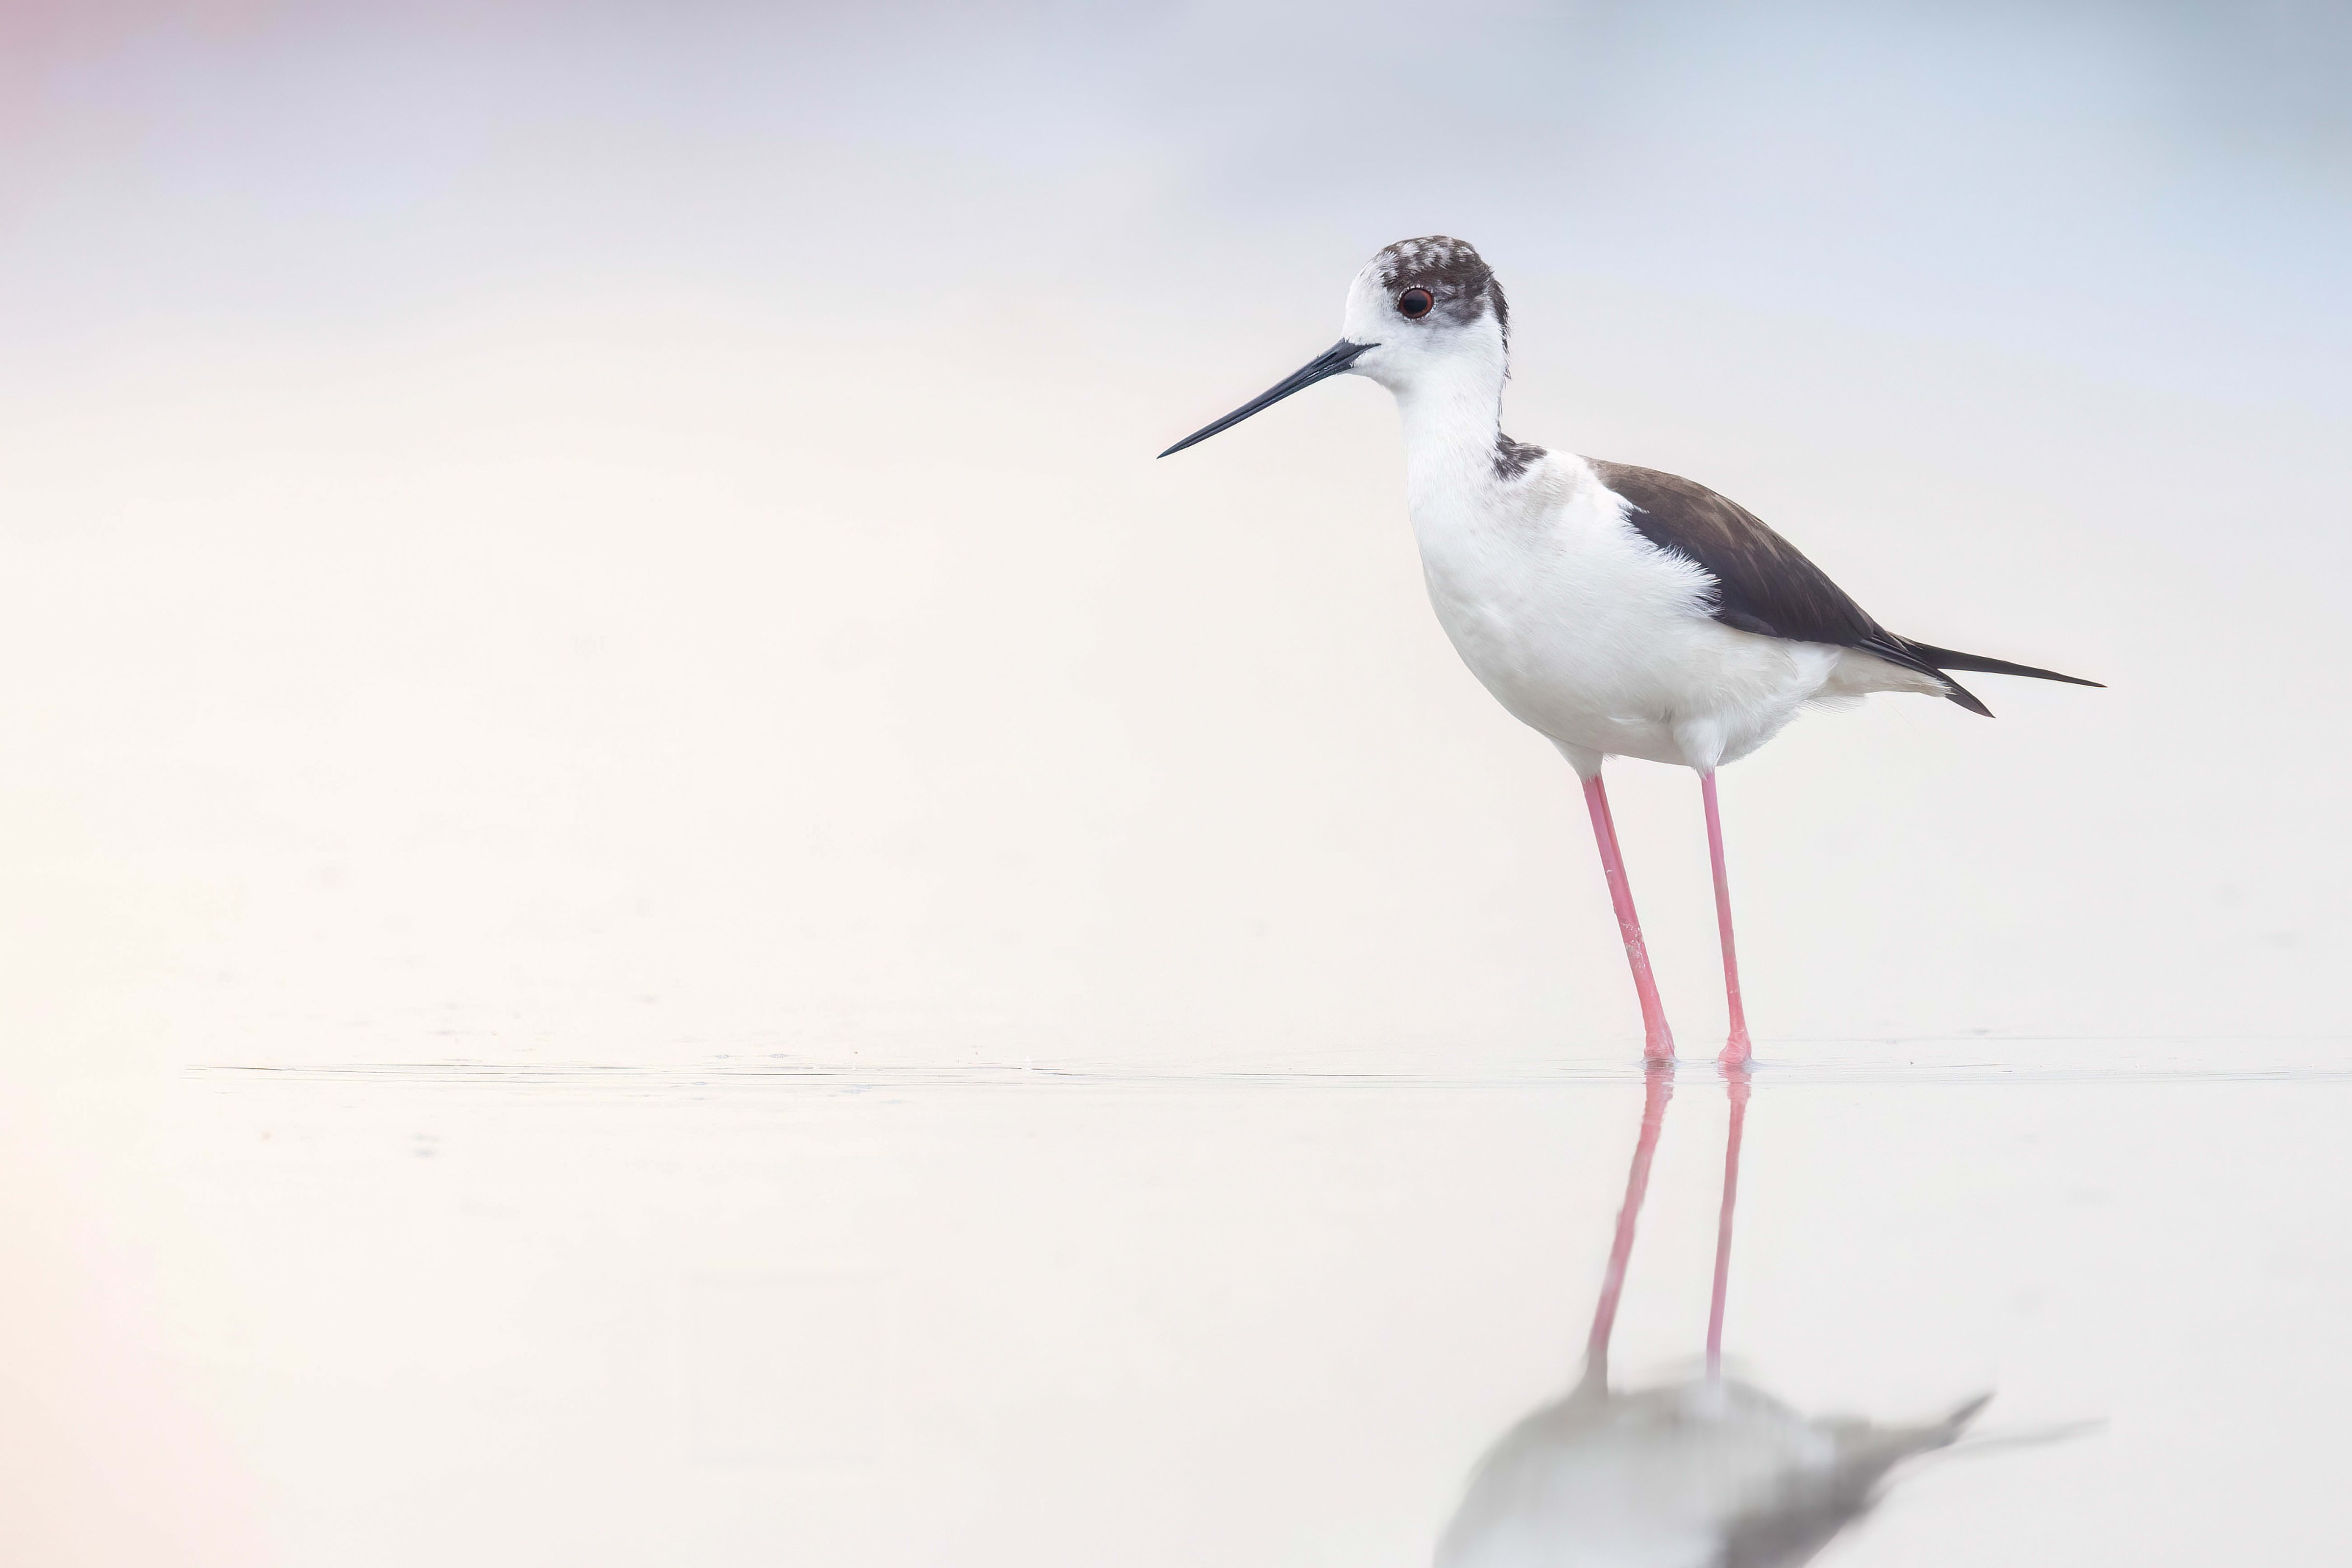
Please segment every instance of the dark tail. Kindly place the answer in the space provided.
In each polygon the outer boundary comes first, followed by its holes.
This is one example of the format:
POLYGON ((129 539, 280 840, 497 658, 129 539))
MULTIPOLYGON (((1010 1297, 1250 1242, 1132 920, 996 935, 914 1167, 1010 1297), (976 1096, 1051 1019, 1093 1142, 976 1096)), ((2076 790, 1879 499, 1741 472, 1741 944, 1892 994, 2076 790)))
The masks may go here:
POLYGON ((2047 670, 1988 657, 1945 649, 1906 639, 1907 648, 1923 662, 1939 670, 1958 670, 2037 678, 2104 689, 2103 684, 2047 670))
MULTIPOLYGON (((1958 652, 1905 639, 1904 646, 1920 663, 1938 672, 1959 670, 2030 677, 2104 689, 2102 683, 1985 656, 1958 652)), ((1970 710, 1990 716, 1990 710, 1958 683, 1948 681, 1949 699, 1970 710)))

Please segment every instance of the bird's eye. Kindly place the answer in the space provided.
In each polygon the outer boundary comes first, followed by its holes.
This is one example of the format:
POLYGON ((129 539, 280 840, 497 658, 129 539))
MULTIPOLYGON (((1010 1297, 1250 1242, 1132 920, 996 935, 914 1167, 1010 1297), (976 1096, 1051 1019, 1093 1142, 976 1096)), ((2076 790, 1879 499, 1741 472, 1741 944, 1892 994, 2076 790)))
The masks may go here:
POLYGON ((1428 314, 1433 306, 1433 296, 1426 288, 1413 287, 1404 291, 1398 297, 1397 307, 1401 313, 1408 319, 1419 319, 1428 314))

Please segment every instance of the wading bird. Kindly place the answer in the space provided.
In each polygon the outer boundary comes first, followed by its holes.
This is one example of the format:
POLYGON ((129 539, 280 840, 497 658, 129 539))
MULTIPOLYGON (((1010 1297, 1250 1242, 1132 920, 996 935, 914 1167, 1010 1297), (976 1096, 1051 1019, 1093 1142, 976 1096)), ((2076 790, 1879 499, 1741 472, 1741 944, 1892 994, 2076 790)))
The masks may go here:
POLYGON ((1990 711, 1948 672, 1986 672, 2095 685, 2099 683, 1913 641, 1887 631, 1790 544, 1742 507, 1696 482, 1651 469, 1545 450, 1500 433, 1500 395, 1507 371, 1507 305, 1496 277, 1469 244, 1432 235, 1388 246, 1352 281, 1339 343, 1267 392, 1167 449, 1163 457, 1206 439, 1312 384, 1340 373, 1368 376, 1395 395, 1406 441, 1409 509, 1435 613, 1467 666, 1510 713, 1555 743, 1580 777, 1644 1024, 1646 1057, 1670 1061, 1674 1044, 1653 977, 1601 774, 1612 754, 1688 767, 1698 772, 1710 850, 1729 1017, 1724 1062, 1743 1065, 1752 1054, 1740 996, 1715 771, 1763 746, 1804 707, 1888 690, 1941 696, 1981 716, 1990 711))

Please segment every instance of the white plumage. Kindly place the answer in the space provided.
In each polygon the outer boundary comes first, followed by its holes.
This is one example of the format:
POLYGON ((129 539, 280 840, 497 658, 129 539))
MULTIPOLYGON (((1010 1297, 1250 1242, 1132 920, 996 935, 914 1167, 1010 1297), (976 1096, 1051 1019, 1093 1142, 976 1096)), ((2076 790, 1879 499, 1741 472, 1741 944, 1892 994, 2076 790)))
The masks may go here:
MULTIPOLYGON (((1714 581, 1700 567, 1650 542, 1626 523, 1626 501, 1607 488, 1584 457, 1547 453, 1513 479, 1450 461, 1447 446, 1478 440, 1475 430, 1451 430, 1407 413, 1409 470, 1447 469, 1454 485, 1412 484, 1412 517, 1434 612, 1465 664, 1510 713, 1553 741, 1583 776, 1597 773, 1605 756, 1619 755, 1707 770, 1748 756, 1812 703, 1854 698, 1876 690, 1941 694, 1933 679, 1855 649, 1752 634, 1713 620, 1714 581)), ((1491 428, 1478 446, 1492 451, 1491 428)))

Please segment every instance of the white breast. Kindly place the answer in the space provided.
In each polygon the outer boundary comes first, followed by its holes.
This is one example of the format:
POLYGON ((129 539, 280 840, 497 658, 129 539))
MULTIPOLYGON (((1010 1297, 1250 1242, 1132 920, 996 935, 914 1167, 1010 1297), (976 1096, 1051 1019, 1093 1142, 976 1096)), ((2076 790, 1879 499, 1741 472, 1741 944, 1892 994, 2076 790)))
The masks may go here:
POLYGON ((1764 743, 1832 681, 1848 650, 1738 632, 1711 619, 1712 580, 1696 565, 1652 545, 1624 521, 1623 506, 1580 457, 1554 454, 1538 460, 1522 477, 1486 484, 1414 486, 1412 519, 1433 607, 1450 639, 1476 676, 1511 713, 1559 745, 1583 769, 1613 753, 1702 768, 1735 759, 1764 743))

